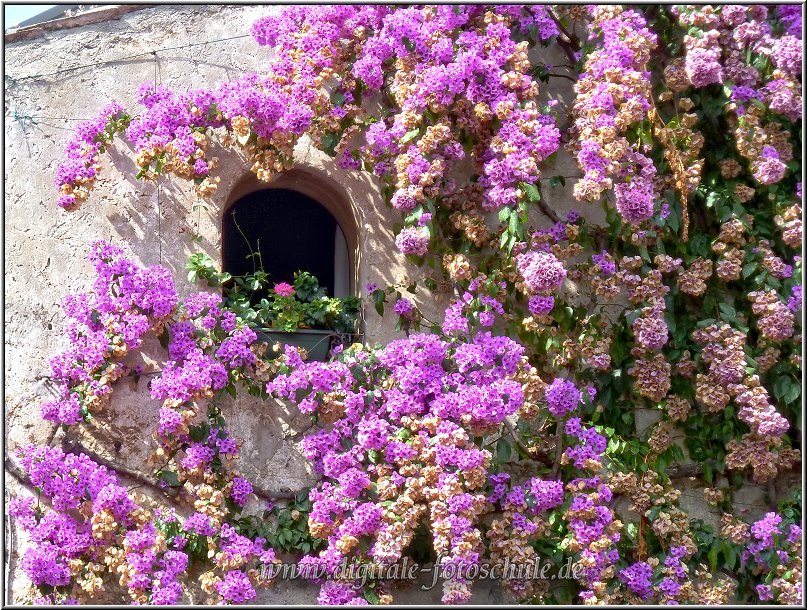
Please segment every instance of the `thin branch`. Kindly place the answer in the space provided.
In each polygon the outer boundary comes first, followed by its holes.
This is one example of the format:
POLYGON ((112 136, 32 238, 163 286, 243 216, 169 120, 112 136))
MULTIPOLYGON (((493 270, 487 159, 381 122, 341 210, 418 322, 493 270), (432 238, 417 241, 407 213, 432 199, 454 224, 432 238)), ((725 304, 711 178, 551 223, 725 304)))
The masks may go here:
POLYGON ((685 464, 667 469, 665 474, 671 479, 695 477, 700 476, 703 472, 703 465, 694 463, 692 464, 685 464))
POLYGON ((158 491, 170 498, 175 498, 167 489, 161 487, 155 482, 142 473, 135 471, 113 462, 88 449, 77 440, 65 436, 62 440, 62 450, 66 453, 77 455, 85 455, 89 457, 97 463, 104 466, 119 475, 130 479, 138 483, 138 486, 145 486, 158 491))
POLYGON ((26 486, 30 486, 30 480, 24 471, 21 470, 10 458, 11 457, 5 456, 4 463, 5 471, 9 474, 20 483, 26 486))
POLYGON ((551 478, 553 479, 557 479, 560 469, 563 452, 563 445, 561 441, 562 439, 560 427, 562 425, 558 422, 556 430, 556 434, 557 442, 555 450, 555 458, 553 462, 551 478))
MULTIPOLYGON (((580 42, 576 35, 572 32, 571 32, 563 25, 550 6, 546 6, 547 13, 556 25, 566 37, 567 41, 575 51, 580 51, 580 42)), ((576 63, 573 59, 572 64, 576 63)))
POLYGON ((516 431, 509 420, 506 417, 503 421, 513 439, 525 454, 537 461, 541 462, 548 466, 551 466, 551 461, 543 454, 539 451, 533 458, 533 453, 522 443, 516 431))
POLYGON ((563 74, 549 73, 548 76, 551 77, 564 78, 569 80, 573 82, 577 82, 578 79, 575 78, 569 75, 563 74))
POLYGON ((573 64, 577 62, 577 58, 575 56, 575 52, 569 43, 558 38, 557 43, 563 50, 566 54, 569 59, 573 64))
POLYGON ((549 218, 554 222, 559 222, 562 220, 559 216, 542 198, 538 198, 537 204, 541 211, 549 218))
POLYGON ((503 421, 506 427, 516 443, 523 451, 529 455, 530 453, 526 446, 522 443, 515 430, 511 422, 506 418, 503 421))
MULTIPOLYGON (((65 437, 62 442, 62 448, 66 453, 79 454, 85 454, 96 462, 108 468, 118 474, 128 478, 138 483, 138 486, 145 486, 159 491, 169 498, 173 499, 174 495, 164 488, 143 474, 110 461, 85 447, 78 441, 65 437)), ((293 499, 297 496, 294 492, 274 491, 264 490, 253 485, 253 493, 258 497, 265 500, 293 499)))

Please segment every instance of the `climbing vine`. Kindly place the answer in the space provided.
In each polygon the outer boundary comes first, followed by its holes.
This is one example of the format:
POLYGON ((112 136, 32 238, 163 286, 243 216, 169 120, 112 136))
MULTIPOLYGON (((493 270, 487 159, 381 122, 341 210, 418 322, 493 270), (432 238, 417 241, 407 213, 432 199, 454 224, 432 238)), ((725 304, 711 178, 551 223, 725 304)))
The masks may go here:
MULTIPOLYGON (((187 569, 203 565, 199 582, 209 602, 252 602, 277 561, 274 549, 296 553, 320 586, 320 603, 390 603, 390 582, 336 576, 343 561, 386 567, 415 552, 442 569, 444 603, 467 602, 482 565, 572 561, 574 577, 557 582, 504 576, 503 583, 518 601, 550 603, 695 603, 762 602, 801 603, 801 490, 768 499, 774 509, 752 524, 741 520, 733 499, 749 481, 766 485, 801 463, 802 165, 801 6, 370 6, 295 6, 254 23, 251 35, 270 50, 264 72, 186 93, 144 82, 135 109, 112 103, 76 130, 55 175, 59 207, 89 206, 103 155, 122 138, 132 143, 139 180, 157 180, 169 174, 193 181, 201 197, 216 192, 216 149, 238 149, 261 181, 294 167, 294 147, 305 137, 349 171, 372 172, 399 219, 392 228, 398 250, 424 269, 421 281, 365 287, 366 306, 394 319, 407 336, 383 346, 335 346, 326 362, 307 361, 305 352, 256 340, 260 316, 245 299, 204 291, 180 300, 166 268, 140 266, 115 245, 98 241, 89 252, 98 277, 89 292, 64 298, 69 348, 50 361, 61 396, 41 406, 45 420, 80 427, 114 399, 115 383, 130 372, 122 360, 153 333, 167 353, 149 385, 158 417, 151 476, 167 494, 168 509, 152 511, 140 507, 110 471, 89 458, 48 447, 20 448, 18 460, 36 495, 15 497, 7 509, 35 542, 20 562, 44 602, 88 601, 114 576, 137 603, 180 603, 187 569), (229 433, 217 401, 244 391, 262 399, 268 413, 277 400, 292 403, 315 424, 302 444, 320 481, 287 503, 243 512, 259 492, 237 471, 238 443, 229 433), (545 193, 568 180, 551 169, 563 145, 580 168, 572 190, 582 209, 559 215, 545 193), (690 516, 681 500, 681 473, 701 479, 707 501, 723 514, 718 530, 690 516), (408 296, 426 287, 453 295, 441 320, 428 320, 408 296), (574 103, 553 99, 552 83, 564 75, 574 81, 574 103), (557 67, 544 62, 547 46, 557 46, 570 63, 557 67), (599 204, 607 224, 592 224, 584 211, 599 204)), ((189 262, 190 280, 231 281, 198 253, 189 262)), ((290 288, 275 287, 278 304, 290 288)))

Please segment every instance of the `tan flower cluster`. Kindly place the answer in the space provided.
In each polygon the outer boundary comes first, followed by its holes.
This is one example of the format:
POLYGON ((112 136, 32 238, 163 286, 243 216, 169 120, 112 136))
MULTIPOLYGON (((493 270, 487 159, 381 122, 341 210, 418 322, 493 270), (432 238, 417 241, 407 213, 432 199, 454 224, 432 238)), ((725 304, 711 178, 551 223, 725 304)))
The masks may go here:
POLYGON ((724 499, 724 493, 722 490, 715 488, 704 488, 704 498, 707 503, 712 506, 716 506, 721 503, 724 499))
POLYGON ((581 356, 586 364, 602 371, 607 371, 611 369, 611 362, 610 349, 612 338, 609 334, 599 337, 587 333, 583 338, 578 347, 581 356))
POLYGON ((442 259, 442 264, 452 281, 457 282, 470 279, 473 273, 470 260, 464 254, 459 253, 455 254, 445 254, 442 259))
POLYGON ((802 207, 799 203, 791 205, 785 209, 782 214, 775 216, 774 220, 776 224, 782 231, 782 238, 785 244, 792 248, 800 248, 803 238, 802 213, 802 207))
POLYGON ((691 408, 689 401, 682 397, 672 394, 666 398, 666 413, 672 422, 685 421, 691 408))
POLYGON ((720 533, 721 537, 730 540, 736 544, 744 545, 750 541, 750 527, 747 523, 735 517, 730 513, 723 513, 721 516, 721 529, 720 533))
POLYGON ((662 273, 671 273, 679 271, 682 267, 682 263, 681 259, 677 259, 665 254, 659 254, 654 257, 653 261, 657 269, 662 273))
POLYGON ((734 158, 728 158, 720 161, 719 165, 722 178, 730 179, 735 178, 742 172, 742 167, 734 158))
POLYGON ((730 401, 731 397, 719 383, 715 381, 714 377, 709 375, 705 375, 698 373, 696 379, 696 399, 702 404, 708 407, 711 412, 716 412, 721 411, 727 406, 730 401))
POLYGON ((697 598, 696 603, 704 605, 725 605, 731 603, 737 586, 737 582, 730 578, 723 576, 716 578, 710 573, 705 565, 701 564, 695 573, 695 586, 697 593, 697 598))
POLYGON ((513 379, 522 384, 524 400, 519 411, 519 417, 528 420, 534 419, 540 413, 541 403, 544 397, 547 384, 539 375, 537 369, 529 364, 528 358, 524 356, 518 369, 513 379))
POLYGON ((672 97, 672 93, 679 93, 689 88, 691 84, 684 67, 684 59, 679 57, 672 60, 664 69, 664 80, 665 86, 669 89, 670 93, 666 92, 662 93, 661 101, 667 101, 672 97))
POLYGON ((724 281, 736 280, 740 278, 745 254, 741 248, 746 244, 745 227, 739 219, 734 218, 722 224, 720 232, 712 247, 713 252, 721 255, 717 265, 716 272, 719 278, 724 281))
POLYGON ((783 446, 781 437, 769 436, 762 436, 752 433, 746 433, 739 440, 735 439, 729 442, 727 446, 728 452, 725 459, 727 468, 740 471, 751 468, 754 481, 764 483, 776 476, 779 470, 792 468, 792 466, 800 460, 800 451, 783 446))
POLYGON ((692 379, 697 369, 697 364, 691 358, 691 354, 688 350, 684 350, 679 360, 676 364, 676 372, 683 377, 688 379, 692 379))
POLYGON ((622 283, 627 286, 627 297, 633 304, 637 305, 642 303, 655 304, 663 304, 665 296, 669 293, 670 288, 665 283, 661 272, 657 269, 652 269, 643 276, 636 274, 622 274, 622 283))
POLYGON ((673 443, 673 435, 675 428, 672 422, 666 420, 662 420, 656 424, 650 437, 647 442, 652 455, 659 455, 671 447, 673 443))
POLYGON ((713 262, 702 257, 698 257, 691 264, 688 269, 679 272, 678 279, 678 286, 681 291, 694 296, 700 296, 706 291, 706 281, 711 277, 713 270, 713 262))
POLYGON ((709 365, 709 372, 705 375, 699 373, 696 377, 696 399, 712 411, 720 411, 727 405, 731 398, 745 388, 740 385, 746 377, 745 367, 746 361, 744 349, 746 344, 746 335, 726 324, 714 325, 714 324, 702 329, 696 329, 692 334, 693 339, 703 347, 701 355, 703 361, 709 365))
POLYGON ((745 184, 737 182, 734 187, 734 192, 738 200, 743 203, 746 203, 752 200, 756 193, 755 189, 745 184))
POLYGON ((89 562, 85 565, 81 559, 74 559, 69 562, 71 572, 76 573, 76 569, 81 570, 82 573, 77 576, 76 580, 76 584, 88 598, 87 604, 96 596, 105 591, 103 579, 103 573, 106 568, 101 563, 89 562))
POLYGON ((689 514, 672 504, 678 501, 677 496, 671 493, 679 491, 671 488, 667 488, 663 497, 665 507, 651 524, 653 531, 661 540, 665 540, 672 546, 685 546, 690 554, 697 552, 697 545, 690 531, 689 514))
POLYGON ((475 211, 459 212, 459 211, 452 214, 450 218, 453 226, 478 247, 486 245, 491 240, 491 234, 481 214, 475 211))
MULTIPOLYGON (((574 85, 576 95, 573 111, 575 118, 575 137, 570 145, 573 153, 579 141, 593 141, 598 145, 605 158, 606 164, 603 170, 588 169, 586 176, 575 184, 574 195, 578 200, 594 201, 614 185, 612 178, 619 170, 626 155, 633 148, 624 135, 629 127, 644 120, 646 112, 640 101, 652 98, 650 82, 641 76, 641 66, 646 66, 656 41, 642 34, 642 30, 631 28, 626 22, 620 33, 622 43, 631 53, 632 62, 636 69, 626 70, 617 67, 605 70, 604 74, 595 78, 589 71, 590 67, 600 64, 608 51, 596 48, 586 56, 586 64, 582 77, 574 85), (590 99, 601 92, 613 97, 613 106, 617 111, 613 127, 603 127, 598 124, 599 115, 606 112, 590 99)), ((590 28, 596 28, 601 21, 617 18, 625 8, 613 6, 594 6, 592 13, 593 21, 590 28)))
POLYGON ((599 275, 593 275, 590 281, 592 290, 596 296, 602 297, 603 301, 607 303, 613 303, 621 292, 622 287, 619 274, 612 274, 604 278, 599 275))
POLYGON ((755 358, 758 366, 758 370, 760 373, 764 373, 771 369, 779 360, 781 354, 780 350, 772 346, 768 346, 763 353, 755 358))
MULTIPOLYGON (((533 570, 536 563, 542 560, 531 544, 536 538, 549 533, 547 524, 539 517, 533 516, 525 516, 525 522, 536 527, 535 531, 530 532, 522 528, 514 527, 513 522, 514 516, 522 512, 518 510, 504 510, 499 518, 494 519, 491 523, 486 535, 489 541, 490 562, 494 565, 502 565, 525 566, 519 569, 528 569, 533 570)), ((518 600, 540 600, 548 590, 548 582, 540 579, 520 580, 510 578, 504 571, 502 583, 518 600)))
MULTIPOLYGON (((787 163, 793 158, 792 147, 790 143, 790 132, 784 129, 780 123, 774 121, 764 122, 766 108, 760 108, 753 104, 744 105, 745 113, 739 117, 734 114, 729 114, 729 124, 733 129, 738 150, 741 155, 753 163, 761 158, 763 147, 770 146, 775 148, 782 162, 787 163)), ((726 106, 728 110, 736 110, 736 104, 732 103, 726 106)))
POLYGON ((716 268, 716 274, 721 280, 726 281, 738 280, 741 276, 745 254, 742 250, 735 248, 731 248, 723 253, 718 261, 716 268))
POLYGON ((782 279, 789 276, 786 263, 772 251, 770 241, 761 238, 758 243, 758 253, 762 255, 762 264, 769 273, 775 277, 782 279))
POLYGON ((641 256, 625 256, 620 259, 619 264, 619 268, 629 271, 635 271, 641 268, 642 264, 643 264, 641 256))
POLYGON ((671 366, 662 354, 657 354, 651 359, 637 359, 628 372, 635 380, 634 385, 639 394, 648 398, 655 403, 661 402, 667 394, 671 386, 670 376, 671 366))

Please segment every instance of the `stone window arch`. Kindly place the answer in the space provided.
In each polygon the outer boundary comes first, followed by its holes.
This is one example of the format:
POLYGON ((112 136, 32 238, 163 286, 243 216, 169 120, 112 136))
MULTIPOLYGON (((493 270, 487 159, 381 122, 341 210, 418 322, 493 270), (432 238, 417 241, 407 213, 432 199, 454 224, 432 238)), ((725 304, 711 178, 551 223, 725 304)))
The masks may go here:
POLYGON ((250 247, 255 251, 259 240, 264 269, 268 272, 270 285, 283 281, 291 283, 293 272, 301 269, 312 272, 327 289, 329 295, 341 297, 357 294, 359 251, 356 219, 352 206, 336 184, 312 171, 294 169, 277 175, 271 183, 262 182, 250 174, 236 183, 228 197, 221 220, 221 257, 223 270, 239 275, 253 270, 252 262, 246 258, 250 247))

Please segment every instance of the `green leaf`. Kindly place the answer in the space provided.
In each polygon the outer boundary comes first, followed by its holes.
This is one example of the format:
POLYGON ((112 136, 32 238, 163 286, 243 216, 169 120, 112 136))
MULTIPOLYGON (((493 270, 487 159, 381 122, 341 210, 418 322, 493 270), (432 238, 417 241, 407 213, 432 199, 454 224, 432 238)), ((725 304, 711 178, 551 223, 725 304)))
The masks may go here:
POLYGON ((405 145, 414 139, 420 132, 420 128, 418 127, 409 131, 401 138, 400 143, 401 145, 405 145))
POLYGON ((328 133, 322 137, 321 141, 323 150, 331 156, 335 155, 335 148, 341 139, 340 134, 332 133, 328 133))
POLYGON ((159 342, 163 349, 168 349, 169 341, 169 334, 168 327, 164 326, 162 331, 158 337, 159 342))
POLYGON ((499 439, 496 448, 496 453, 495 462, 499 464, 503 464, 508 463, 510 459, 512 454, 512 448, 510 442, 503 437, 499 439))
POLYGON ((713 546, 708 554, 708 558, 711 570, 713 573, 717 568, 719 550, 717 546, 713 546))
POLYGON ((736 316, 736 310, 731 306, 724 302, 720 302, 718 306, 721 313, 730 319, 734 319, 736 316))
POLYGON ((165 481, 168 485, 173 487, 177 487, 181 485, 176 472, 162 470, 159 474, 159 479, 165 481))
POLYGON ((522 188, 525 192, 529 201, 533 202, 537 202, 541 199, 540 192, 536 186, 528 183, 523 183, 522 188))
POLYGON ((369 585, 365 585, 364 590, 364 595, 366 600, 372 605, 378 605, 380 600, 374 589, 369 585))

